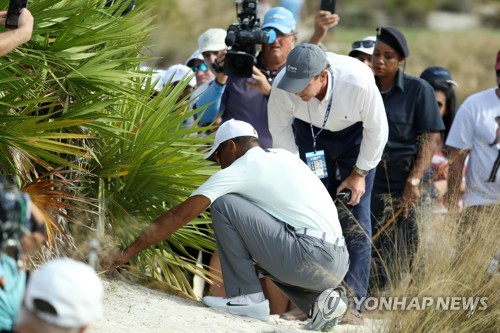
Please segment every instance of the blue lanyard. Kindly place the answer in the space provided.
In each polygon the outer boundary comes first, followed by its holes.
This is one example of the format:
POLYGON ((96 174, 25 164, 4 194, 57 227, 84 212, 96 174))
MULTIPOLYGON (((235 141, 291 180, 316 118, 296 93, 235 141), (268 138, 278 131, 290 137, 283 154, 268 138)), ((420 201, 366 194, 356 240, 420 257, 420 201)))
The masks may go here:
POLYGON ((314 134, 313 126, 309 107, 309 103, 307 103, 308 113, 310 124, 311 132, 313 140, 313 149, 315 153, 316 151, 316 140, 320 133, 323 131, 329 116, 331 108, 333 96, 334 79, 333 72, 330 67, 329 70, 332 79, 331 81, 332 85, 331 86, 331 93, 329 102, 326 111, 324 119, 323 124, 320 130, 317 134, 314 134))

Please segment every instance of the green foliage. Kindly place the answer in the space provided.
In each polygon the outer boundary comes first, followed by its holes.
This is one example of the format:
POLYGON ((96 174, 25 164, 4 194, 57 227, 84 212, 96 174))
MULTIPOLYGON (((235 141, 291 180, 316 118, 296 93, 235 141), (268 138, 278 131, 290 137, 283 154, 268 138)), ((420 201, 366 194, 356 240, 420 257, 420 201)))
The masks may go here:
MULTIPOLYGON (((149 60, 140 55, 154 26, 149 6, 141 5, 127 15, 120 15, 128 4, 117 1, 107 9, 104 0, 32 0, 29 8, 35 19, 35 27, 31 41, 0 59, 0 162, 2 174, 15 174, 34 201, 44 212, 52 242, 69 229, 78 240, 76 246, 84 249, 82 242, 93 236, 96 228, 100 237, 110 236, 112 244, 128 245, 137 234, 156 217, 184 199, 215 170, 203 160, 201 151, 211 139, 200 139, 196 128, 184 128, 183 122, 197 111, 189 111, 187 101, 178 99, 185 85, 179 84, 172 88, 166 88, 155 97, 150 73, 139 70, 141 62, 149 60), (76 222, 68 229, 67 222, 76 222)), ((214 247, 208 217, 204 215, 179 231, 168 240, 134 258, 133 262, 142 276, 148 275, 166 282, 171 289, 193 296, 184 272, 197 270, 194 261, 184 248, 189 247, 210 252, 214 247)), ((0 6, 5 8, 8 1, 2 0, 0 6)))

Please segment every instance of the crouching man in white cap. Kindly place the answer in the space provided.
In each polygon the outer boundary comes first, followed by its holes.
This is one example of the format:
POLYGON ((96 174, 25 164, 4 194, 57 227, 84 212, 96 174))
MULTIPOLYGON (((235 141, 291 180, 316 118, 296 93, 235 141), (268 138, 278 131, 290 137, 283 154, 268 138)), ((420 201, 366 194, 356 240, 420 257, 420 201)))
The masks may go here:
POLYGON ((257 132, 250 124, 232 119, 219 126, 212 148, 205 158, 217 161, 222 169, 213 175, 185 201, 159 217, 144 231, 134 243, 114 257, 110 270, 125 262, 142 250, 168 237, 211 205, 212 223, 220 256, 225 290, 229 298, 207 296, 203 298, 204 304, 213 308, 265 321, 269 319, 269 302, 265 299, 257 271, 269 276, 301 310, 311 318, 308 328, 314 330, 323 330, 332 326, 346 310, 346 302, 340 298, 341 289, 337 289, 348 269, 349 259, 334 203, 320 180, 298 157, 282 149, 264 150, 259 146, 257 132))
POLYGON ((29 281, 24 301, 14 332, 19 333, 84 333, 90 325, 102 316, 103 310, 103 287, 100 279, 91 267, 81 262, 66 258, 50 261, 37 270, 29 281))

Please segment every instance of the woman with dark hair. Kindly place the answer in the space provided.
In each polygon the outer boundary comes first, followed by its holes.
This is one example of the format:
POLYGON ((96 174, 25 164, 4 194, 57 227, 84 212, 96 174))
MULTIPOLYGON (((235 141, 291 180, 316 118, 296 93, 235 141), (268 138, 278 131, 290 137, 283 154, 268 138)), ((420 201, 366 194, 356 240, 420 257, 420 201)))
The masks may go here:
POLYGON ((454 87, 445 81, 440 80, 428 82, 434 89, 437 102, 442 119, 445 126, 445 129, 442 136, 446 139, 448 133, 451 126, 453 120, 456 114, 456 95, 454 89, 454 87))
POLYGON ((426 68, 420 75, 420 78, 428 82, 433 87, 439 110, 445 126, 444 139, 446 139, 457 110, 457 101, 455 92, 455 88, 458 88, 458 84, 453 80, 449 71, 443 67, 434 66, 426 68))
MULTIPOLYGON (((434 89, 436 99, 443 122, 445 126, 445 130, 441 134, 440 140, 437 148, 432 158, 431 167, 424 176, 423 184, 427 184, 430 181, 429 185, 426 187, 426 191, 430 196, 429 200, 436 199, 440 202, 446 192, 447 188, 448 169, 447 167, 449 155, 446 150, 445 143, 447 137, 452 123, 457 111, 457 103, 455 91, 458 85, 452 78, 450 72, 446 69, 441 67, 434 66, 426 68, 421 74, 420 77, 428 82, 434 89)), ((463 191, 466 185, 463 184, 463 191)))
POLYGON ((425 172, 430 166, 431 158, 441 138, 440 132, 445 128, 437 106, 433 89, 428 83, 421 79, 407 75, 404 70, 409 51, 405 37, 400 31, 392 27, 378 27, 377 38, 372 60, 372 64, 376 82, 382 95, 389 125, 389 138, 380 163, 377 168, 371 202, 373 236, 376 262, 376 270, 372 275, 374 284, 385 288, 390 283, 396 283, 411 265, 411 259, 416 250, 418 239, 418 231, 415 216, 415 205, 420 201, 422 179, 425 172))

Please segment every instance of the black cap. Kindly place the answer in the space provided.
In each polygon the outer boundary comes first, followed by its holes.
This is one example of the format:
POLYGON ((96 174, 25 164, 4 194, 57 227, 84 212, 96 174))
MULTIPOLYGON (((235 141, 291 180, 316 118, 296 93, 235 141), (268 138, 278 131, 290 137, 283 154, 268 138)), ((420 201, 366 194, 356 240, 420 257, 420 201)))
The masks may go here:
POLYGON ((398 30, 392 27, 385 26, 383 27, 379 27, 376 29, 377 33, 377 39, 394 49, 401 54, 404 58, 408 57, 409 53, 409 49, 405 38, 403 34, 398 30))
POLYGON ((436 66, 430 66, 432 67, 428 67, 420 74, 420 78, 425 80, 430 83, 430 82, 438 80, 446 81, 455 87, 458 87, 458 85, 452 78, 450 72, 446 69, 442 67, 436 66))

